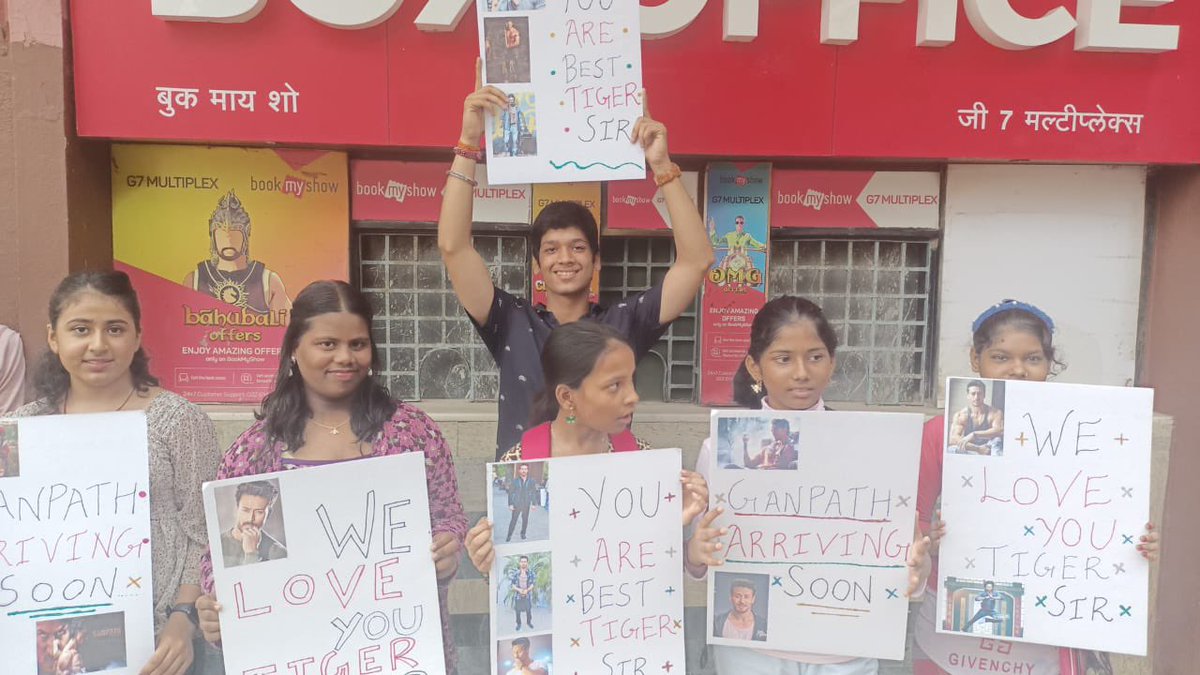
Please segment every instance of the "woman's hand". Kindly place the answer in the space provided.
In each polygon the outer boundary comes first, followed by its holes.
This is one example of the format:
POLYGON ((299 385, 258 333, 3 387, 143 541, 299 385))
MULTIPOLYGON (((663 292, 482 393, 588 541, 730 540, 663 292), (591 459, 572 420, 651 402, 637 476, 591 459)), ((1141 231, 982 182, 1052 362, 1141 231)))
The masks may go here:
POLYGON ((941 510, 936 508, 928 535, 930 542, 929 552, 931 556, 938 554, 940 547, 940 541, 945 537, 946 531, 946 523, 941 517, 941 510))
POLYGON ((472 146, 478 144, 484 133, 484 111, 489 110, 495 114, 508 107, 508 101, 506 95, 499 89, 490 85, 484 86, 482 80, 482 63, 477 57, 476 66, 475 91, 466 97, 464 104, 463 121, 460 142, 472 146))
POLYGON ((909 598, 923 594, 931 572, 932 564, 930 549, 932 544, 930 536, 922 536, 918 527, 914 533, 914 540, 910 549, 907 563, 908 571, 908 585, 905 596, 909 598))
POLYGON ((435 564, 437 580, 444 580, 452 578, 458 570, 459 551, 462 549, 459 542, 453 534, 443 532, 433 534, 431 548, 433 560, 435 564))
POLYGON ((681 474, 681 488, 683 492, 683 527, 687 527, 693 520, 708 508, 708 499, 709 495, 707 483, 704 477, 696 472, 684 470, 681 474))
POLYGON ((728 529, 712 527, 714 522, 725 511, 719 507, 710 511, 701 519, 696 528, 691 539, 687 542, 687 563, 694 571, 702 568, 722 565, 724 560, 716 555, 724 548, 718 539, 726 534, 728 529))
POLYGON ((1136 547, 1144 559, 1150 562, 1157 562, 1160 554, 1161 539, 1159 534, 1152 523, 1147 523, 1144 534, 1140 538, 1140 542, 1136 547))
POLYGON ((192 664, 194 657, 193 647, 194 627, 186 615, 175 611, 169 617, 166 624, 159 635, 155 652, 145 666, 140 670, 140 675, 183 675, 192 664))
POLYGON ((495 553, 492 542, 493 532, 493 524, 484 517, 479 520, 476 525, 468 531, 465 541, 466 548, 471 562, 482 575, 488 575, 495 560, 495 553))
POLYGON ((197 609, 200 631, 206 641, 214 645, 219 645, 221 637, 219 614, 221 607, 214 594, 205 594, 197 598, 195 605, 197 609))
POLYGON ((640 145, 644 151, 647 164, 655 174, 669 170, 671 163, 667 142, 667 130, 664 124, 655 120, 650 115, 647 94, 643 89, 642 93, 643 115, 636 120, 631 135, 632 142, 640 145))

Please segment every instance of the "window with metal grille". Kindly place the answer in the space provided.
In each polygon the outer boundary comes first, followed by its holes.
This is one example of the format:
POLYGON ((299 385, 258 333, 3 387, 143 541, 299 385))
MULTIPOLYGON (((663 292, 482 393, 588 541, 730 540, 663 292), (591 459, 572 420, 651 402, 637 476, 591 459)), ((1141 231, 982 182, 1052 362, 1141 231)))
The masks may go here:
MULTIPOLYGON (((495 400, 498 393, 498 370, 457 299, 447 277, 437 246, 435 233, 362 233, 358 234, 360 287, 371 300, 377 315, 372 330, 383 363, 383 379, 395 397, 402 399, 452 399, 495 400)), ((488 265, 494 284, 517 295, 527 295, 530 282, 526 237, 522 235, 476 235, 473 243, 488 265)))
MULTIPOLYGON (((695 301, 692 306, 673 322, 666 333, 638 365, 637 390, 644 400, 692 401, 697 384, 697 322, 698 306, 695 301)), ((623 297, 640 292, 662 281, 674 259, 673 239, 653 237, 605 237, 602 242, 603 264, 601 268, 600 291, 601 304, 617 303, 623 297)))
POLYGON ((933 242, 867 239, 778 239, 771 243, 770 296, 791 295, 805 296, 820 305, 839 336, 835 377, 825 395, 828 400, 862 402, 872 404, 920 404, 928 399, 932 377, 931 333, 933 242))

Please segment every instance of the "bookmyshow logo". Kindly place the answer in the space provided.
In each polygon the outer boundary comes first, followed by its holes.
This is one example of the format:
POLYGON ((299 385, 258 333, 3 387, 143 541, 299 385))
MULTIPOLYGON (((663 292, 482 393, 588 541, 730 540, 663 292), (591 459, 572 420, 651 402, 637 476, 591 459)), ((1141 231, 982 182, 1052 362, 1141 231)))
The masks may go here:
POLYGON ((798 190, 790 193, 781 192, 777 193, 777 205, 799 205, 819 211, 826 206, 843 206, 851 204, 854 199, 853 195, 830 192, 824 192, 810 188, 803 192, 798 190))
POLYGON ((355 189, 358 196, 374 196, 386 198, 402 204, 409 198, 423 198, 428 199, 437 198, 441 191, 436 187, 420 185, 416 183, 404 183, 389 179, 386 183, 380 182, 370 184, 356 183, 355 189))
POLYGON ((612 196, 611 203, 615 205, 622 204, 632 207, 649 204, 653 203, 653 199, 647 197, 628 194, 630 195, 616 195, 612 196))

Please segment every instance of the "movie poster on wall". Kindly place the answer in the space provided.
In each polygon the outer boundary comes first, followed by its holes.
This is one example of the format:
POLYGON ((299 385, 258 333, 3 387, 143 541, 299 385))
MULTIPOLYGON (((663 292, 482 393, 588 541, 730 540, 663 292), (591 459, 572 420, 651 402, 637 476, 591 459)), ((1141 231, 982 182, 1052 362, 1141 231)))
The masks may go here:
POLYGON ((770 212, 771 165, 767 163, 752 164, 714 163, 709 165, 706 177, 705 219, 716 259, 705 280, 701 307, 702 345, 701 402, 708 405, 727 405, 733 402, 732 379, 747 353, 751 325, 758 310, 766 302, 770 212))
POLYGON ((257 404, 271 388, 279 366, 278 355, 294 296, 313 280, 347 278, 349 204, 346 154, 326 151, 141 145, 113 146, 113 247, 115 268, 130 274, 143 306, 155 308, 143 315, 143 344, 163 385, 195 402, 257 404))

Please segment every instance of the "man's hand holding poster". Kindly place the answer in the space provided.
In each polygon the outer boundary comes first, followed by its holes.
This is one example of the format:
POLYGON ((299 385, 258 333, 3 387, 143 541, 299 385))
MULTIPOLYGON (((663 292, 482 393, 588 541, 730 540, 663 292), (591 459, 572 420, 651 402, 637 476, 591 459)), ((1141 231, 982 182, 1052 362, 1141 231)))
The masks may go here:
POLYGON ((1141 655, 1146 653, 1148 605, 1148 567, 1135 548, 1148 520, 1153 391, 1146 389, 952 378, 948 381, 942 511, 948 532, 940 547, 937 630, 943 632, 1141 655))
POLYGON ((680 451, 676 449, 489 464, 489 517, 492 521, 496 559, 490 577, 493 653, 492 672, 498 675, 546 675, 552 673, 680 673, 684 671, 682 501, 680 451))
POLYGON ((909 556, 914 536, 921 416, 912 414, 843 412, 838 414, 753 411, 713 412, 711 434, 713 449, 709 471, 710 508, 723 508, 713 527, 727 530, 721 541, 725 561, 709 572, 709 643, 845 656, 903 659, 908 608, 909 556))
POLYGON ((218 600, 222 603, 221 632, 226 670, 231 673, 354 672, 443 672, 445 668, 435 570, 430 551, 432 541, 423 454, 404 454, 213 482, 203 488, 218 600))
POLYGON ((117 674, 139 672, 154 651, 152 600, 150 502, 146 419, 142 412, 38 417, 0 421, 0 657, 1 671, 21 675, 57 675, 105 670, 117 674))

